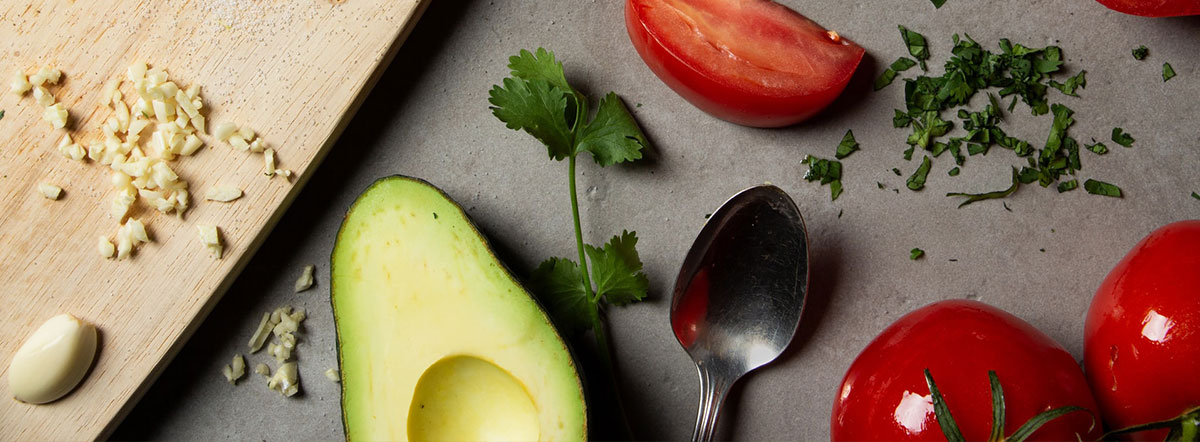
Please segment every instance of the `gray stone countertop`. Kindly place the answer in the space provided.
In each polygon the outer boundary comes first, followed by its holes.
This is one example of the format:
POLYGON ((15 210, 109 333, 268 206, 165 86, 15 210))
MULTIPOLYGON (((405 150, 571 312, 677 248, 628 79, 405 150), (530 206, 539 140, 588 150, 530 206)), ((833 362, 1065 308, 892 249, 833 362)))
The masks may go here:
MULTIPOLYGON (((360 191, 377 178, 395 173, 420 177, 442 188, 465 208, 520 278, 544 258, 575 254, 564 163, 548 161, 544 147, 528 135, 506 129, 488 110, 487 89, 506 75, 506 58, 523 48, 548 47, 564 61, 570 81, 594 98, 611 89, 622 95, 654 144, 651 156, 641 164, 604 168, 581 161, 579 180, 585 242, 599 243, 624 229, 636 230, 651 289, 649 301, 608 311, 629 419, 638 439, 688 439, 699 391, 694 367, 672 335, 667 322, 670 291, 683 256, 708 215, 732 193, 767 180, 790 192, 806 217, 812 252, 811 297, 798 338, 784 358, 740 381, 728 402, 720 438, 757 440, 827 440, 830 412, 838 382, 857 353, 881 330, 904 313, 938 300, 969 297, 1005 309, 1033 324, 1080 358, 1084 312, 1100 280, 1143 235, 1168 222, 1200 217, 1200 202, 1188 196, 1200 186, 1200 17, 1153 20, 1117 14, 1090 0, 949 1, 939 11, 923 0, 783 2, 867 48, 867 56, 846 93, 818 118, 791 128, 768 130, 741 127, 710 118, 673 93, 648 70, 630 44, 623 23, 623 1, 533 1, 435 0, 314 177, 199 330, 114 435, 115 439, 270 440, 325 440, 342 438, 339 387, 320 374, 336 364, 335 334, 328 296, 329 256, 343 215, 360 191), (896 29, 900 23, 929 37, 934 73, 949 54, 951 34, 966 32, 990 49, 1003 37, 1032 46, 1061 45, 1069 72, 1088 70, 1088 86, 1077 99, 1050 90, 1051 101, 1065 103, 1077 112, 1071 134, 1080 141, 1107 140, 1113 127, 1123 127, 1138 139, 1133 150, 1114 145, 1105 157, 1084 152, 1082 175, 1119 184, 1127 194, 1122 200, 1024 185, 1005 205, 992 201, 958 209, 945 192, 994 190, 1008 186, 1009 166, 1024 163, 1003 149, 968 158, 960 176, 948 177, 949 157, 938 158, 923 192, 905 190, 904 181, 918 163, 902 160, 906 130, 891 128, 892 109, 904 107, 902 84, 871 93, 871 81, 893 60, 907 53, 896 29), (225 382, 219 369, 244 348, 262 313, 284 304, 307 308, 309 316, 298 352, 305 394, 285 400, 255 377, 234 387, 225 382), (845 194, 831 203, 828 188, 803 181, 805 154, 830 157, 846 129, 853 129, 863 149, 845 160, 845 194), (292 283, 306 264, 317 266, 317 287, 301 294, 292 294, 292 283), (1179 76, 1164 84, 1159 73, 1163 62, 1171 62, 1179 76), (1129 51, 1142 43, 1151 48, 1149 59, 1135 62, 1129 51), (922 261, 907 258, 914 246, 927 251, 922 261)), ((1003 125, 1008 134, 1042 145, 1050 126, 1050 116, 1031 117, 1023 103, 1003 125)), ((268 358, 261 353, 249 357, 249 367, 268 358)))

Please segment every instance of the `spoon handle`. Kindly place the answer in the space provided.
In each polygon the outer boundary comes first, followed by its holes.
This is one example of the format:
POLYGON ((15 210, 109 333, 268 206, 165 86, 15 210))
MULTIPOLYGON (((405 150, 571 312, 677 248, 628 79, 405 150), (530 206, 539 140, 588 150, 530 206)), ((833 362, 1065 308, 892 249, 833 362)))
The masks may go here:
POLYGON ((692 438, 692 442, 708 442, 712 440, 715 432, 719 413, 725 397, 736 378, 709 367, 705 364, 697 364, 700 380, 700 401, 697 419, 692 438))

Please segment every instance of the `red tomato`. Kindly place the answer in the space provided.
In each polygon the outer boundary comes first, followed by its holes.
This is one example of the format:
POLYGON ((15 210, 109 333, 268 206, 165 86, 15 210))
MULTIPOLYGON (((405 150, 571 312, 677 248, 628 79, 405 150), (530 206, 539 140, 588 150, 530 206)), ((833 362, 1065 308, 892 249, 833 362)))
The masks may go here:
POLYGON ((716 117, 739 124, 760 127, 780 127, 804 121, 827 106, 843 91, 864 55, 862 48, 786 7, 769 0, 627 0, 625 13, 627 29, 634 46, 651 70, 670 87, 698 108, 716 117))
MULTIPOLYGON (((1200 406, 1200 221, 1194 220, 1174 223, 1160 228, 1145 238, 1126 255, 1108 275, 1099 288, 1091 304, 1085 325, 1084 367, 1106 423, 1113 429, 1173 418, 1190 408, 1200 406)), ((1163 440, 1165 431, 1140 433, 1135 437, 1163 440)))
POLYGON ((1128 14, 1149 17, 1162 17, 1200 15, 1200 1, 1196 0, 1097 0, 1112 10, 1128 14))
MULTIPOLYGON (((1030 418, 1044 411, 1071 405, 1097 410, 1081 369, 1071 355, 1050 338, 1015 316, 980 302, 961 300, 934 303, 905 315, 887 328, 866 347, 850 367, 843 380, 833 407, 831 441, 946 441, 935 416, 930 392, 922 371, 929 369, 953 417, 967 440, 987 440, 992 428, 992 410, 988 371, 994 370, 1003 389, 1006 407, 1005 437, 1010 435, 1030 418)), ((1100 428, 1087 413, 1075 412, 1051 421, 1032 434, 1030 440, 1075 441, 1077 433, 1084 440, 1095 440, 1101 435, 1100 428)))

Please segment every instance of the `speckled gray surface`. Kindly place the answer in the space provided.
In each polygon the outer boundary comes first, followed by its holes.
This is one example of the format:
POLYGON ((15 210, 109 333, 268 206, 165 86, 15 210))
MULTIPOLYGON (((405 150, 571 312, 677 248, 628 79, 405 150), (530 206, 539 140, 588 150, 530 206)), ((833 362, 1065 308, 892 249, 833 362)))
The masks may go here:
MULTIPOLYGON (((487 112, 487 89, 506 74, 506 57, 522 48, 549 47, 566 63, 569 79, 591 95, 617 90, 632 108, 655 146, 650 160, 634 166, 600 169, 584 162, 580 172, 585 240, 598 243, 622 229, 636 229, 653 290, 650 301, 609 312, 629 416, 640 439, 685 439, 691 434, 697 390, 694 368, 669 331, 667 313, 671 285, 685 251, 709 213, 728 196, 747 186, 770 180, 792 194, 806 217, 813 251, 811 297, 799 337, 786 357, 744 379, 729 398, 721 438, 826 440, 831 403, 839 380, 857 353, 879 330, 904 313, 936 300, 968 297, 1001 307, 1029 321, 1079 356, 1082 350, 1082 321, 1092 292, 1109 269, 1139 239, 1158 225, 1200 216, 1200 203, 1188 195, 1200 189, 1200 17, 1152 20, 1112 13, 1091 0, 950 1, 939 11, 922 0, 783 2, 867 48, 868 57, 846 93, 827 113, 803 125, 780 130, 749 129, 714 120, 683 101, 653 76, 628 43, 618 1, 435 1, 323 165, 210 317, 115 434, 117 439, 276 440, 340 439, 339 388, 320 374, 337 363, 328 296, 328 259, 343 213, 360 191, 378 177, 399 173, 428 179, 459 201, 488 235, 517 274, 523 277, 541 258, 574 254, 564 164, 547 161, 544 148, 528 135, 507 130, 487 112), (1138 138, 1134 149, 1117 148, 1103 158, 1084 152, 1082 176, 1118 183, 1127 193, 1121 200, 1025 186, 1008 201, 1011 213, 997 202, 957 209, 944 192, 990 190, 1004 186, 1015 157, 1000 148, 985 157, 970 157, 960 176, 948 178, 949 158, 937 160, 925 191, 910 193, 890 170, 898 166, 906 175, 917 166, 901 159, 905 133, 889 124, 893 108, 902 106, 902 86, 870 93, 872 77, 905 51, 895 25, 905 24, 929 37, 936 67, 946 57, 952 32, 967 32, 986 46, 1005 36, 1030 45, 1059 44, 1066 51, 1068 70, 1088 69, 1088 86, 1080 99, 1049 95, 1078 111, 1071 134, 1080 140, 1107 139, 1112 126, 1121 126, 1138 138), (220 367, 243 348, 263 311, 287 303, 310 311, 299 353, 304 396, 286 400, 267 390, 259 377, 232 387, 220 376, 220 367), (845 195, 830 203, 827 189, 802 181, 804 154, 829 156, 846 129, 853 129, 864 150, 845 160, 845 195), (295 295, 290 289, 303 264, 317 264, 317 287, 295 295), (1164 85, 1159 72, 1163 61, 1171 62, 1179 76, 1164 85), (1151 47, 1151 58, 1138 63, 1129 54, 1139 43, 1151 47), (908 250, 923 247, 928 257, 910 262, 908 250)), ((1003 125, 1010 134, 1042 144, 1049 127, 1049 117, 1031 118, 1023 105, 1003 125)), ((252 355, 250 366, 266 356, 252 355)))

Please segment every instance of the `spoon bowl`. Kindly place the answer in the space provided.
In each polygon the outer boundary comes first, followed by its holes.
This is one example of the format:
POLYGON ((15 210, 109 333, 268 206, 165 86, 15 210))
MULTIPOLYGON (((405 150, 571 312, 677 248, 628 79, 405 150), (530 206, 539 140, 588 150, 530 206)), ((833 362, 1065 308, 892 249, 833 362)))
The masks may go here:
POLYGON ((672 328, 679 342, 696 363, 701 383, 701 398, 693 440, 704 441, 712 439, 721 405, 731 386, 743 375, 776 359, 792 340, 797 330, 806 298, 808 281, 808 247, 805 226, 797 206, 783 190, 770 184, 749 188, 731 197, 708 220, 687 254, 675 284, 670 314, 672 328))

